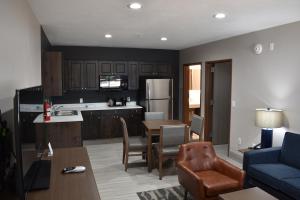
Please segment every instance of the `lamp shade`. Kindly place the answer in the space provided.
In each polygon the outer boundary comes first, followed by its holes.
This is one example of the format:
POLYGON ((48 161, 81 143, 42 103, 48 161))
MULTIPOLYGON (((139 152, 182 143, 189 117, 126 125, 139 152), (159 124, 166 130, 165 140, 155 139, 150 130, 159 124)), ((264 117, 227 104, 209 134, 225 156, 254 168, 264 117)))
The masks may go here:
POLYGON ((257 127, 266 128, 279 128, 283 126, 283 112, 282 110, 272 109, 266 108, 268 109, 256 109, 256 117, 255 124, 257 127))

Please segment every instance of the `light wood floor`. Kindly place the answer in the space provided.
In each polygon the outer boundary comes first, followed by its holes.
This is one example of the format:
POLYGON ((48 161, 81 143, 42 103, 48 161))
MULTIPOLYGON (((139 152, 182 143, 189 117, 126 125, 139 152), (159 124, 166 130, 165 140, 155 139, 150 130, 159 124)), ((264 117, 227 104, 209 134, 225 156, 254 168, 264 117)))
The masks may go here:
MULTIPOLYGON (((129 166, 127 173, 124 171, 124 167, 122 164, 122 143, 120 138, 116 138, 118 139, 102 140, 84 141, 84 144, 87 148, 101 199, 102 200, 140 200, 136 194, 138 192, 175 186, 179 185, 176 173, 174 173, 174 167, 166 170, 167 175, 161 180, 158 179, 158 173, 157 169, 152 170, 152 173, 148 173, 145 161, 141 159, 141 157, 129 157, 129 163, 134 163, 129 166)), ((214 147, 218 155, 224 159, 229 161, 240 168, 241 164, 227 157, 226 154, 227 145, 219 145, 214 147)))

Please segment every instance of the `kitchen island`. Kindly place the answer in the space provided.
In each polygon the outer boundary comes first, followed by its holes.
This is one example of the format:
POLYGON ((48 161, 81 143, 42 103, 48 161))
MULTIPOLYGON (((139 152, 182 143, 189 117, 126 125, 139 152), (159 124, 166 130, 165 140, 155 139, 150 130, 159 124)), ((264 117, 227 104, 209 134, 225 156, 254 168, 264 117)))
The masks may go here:
POLYGON ((83 120, 81 113, 77 111, 75 115, 55 116, 51 116, 50 121, 43 121, 43 114, 38 115, 36 119, 34 120, 36 132, 36 149, 45 148, 49 141, 53 148, 71 147, 75 147, 82 146, 81 127, 81 123, 83 120))
MULTIPOLYGON (((35 135, 37 147, 41 145, 45 145, 48 140, 49 140, 54 148, 62 147, 81 146, 82 144, 82 140, 88 140, 108 138, 118 137, 122 137, 122 132, 118 118, 123 117, 126 121, 128 126, 129 134, 133 136, 136 135, 141 135, 142 128, 141 123, 143 117, 142 107, 135 104, 135 102, 130 102, 125 106, 110 107, 103 103, 93 103, 71 104, 57 104, 52 107, 57 111, 76 111, 79 115, 67 116, 52 116, 50 122, 44 122, 42 114, 38 115, 34 120, 36 136, 35 135)), ((41 105, 21 105, 21 110, 24 112, 32 112, 37 111, 41 112, 41 105)))

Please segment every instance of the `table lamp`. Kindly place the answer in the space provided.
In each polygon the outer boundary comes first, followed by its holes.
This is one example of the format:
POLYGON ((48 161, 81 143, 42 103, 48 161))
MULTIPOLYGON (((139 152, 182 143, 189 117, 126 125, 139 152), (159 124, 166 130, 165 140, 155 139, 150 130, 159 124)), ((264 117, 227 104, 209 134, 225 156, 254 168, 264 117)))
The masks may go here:
POLYGON ((273 128, 279 128, 283 126, 283 111, 281 110, 267 108, 265 109, 256 109, 256 116, 255 125, 258 127, 262 128, 261 131, 261 140, 260 147, 263 148, 267 148, 272 147, 273 133, 273 128))

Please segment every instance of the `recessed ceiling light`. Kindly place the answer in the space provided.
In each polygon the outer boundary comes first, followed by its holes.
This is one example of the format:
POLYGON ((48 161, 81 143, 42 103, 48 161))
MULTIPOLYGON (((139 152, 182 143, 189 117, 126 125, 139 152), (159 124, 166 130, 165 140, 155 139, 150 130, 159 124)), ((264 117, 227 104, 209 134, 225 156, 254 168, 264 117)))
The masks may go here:
POLYGON ((142 8, 142 5, 140 3, 136 2, 132 3, 131 3, 127 6, 130 8, 134 10, 137 10, 142 8))
POLYGON ((107 34, 106 33, 105 38, 112 38, 112 35, 111 34, 107 34))
POLYGON ((223 19, 227 16, 226 15, 225 13, 215 13, 217 14, 213 15, 214 18, 219 19, 223 19))
POLYGON ((161 37, 161 41, 167 41, 167 37, 161 37))

